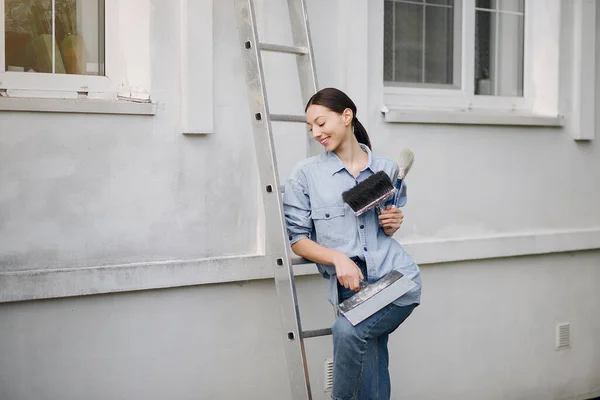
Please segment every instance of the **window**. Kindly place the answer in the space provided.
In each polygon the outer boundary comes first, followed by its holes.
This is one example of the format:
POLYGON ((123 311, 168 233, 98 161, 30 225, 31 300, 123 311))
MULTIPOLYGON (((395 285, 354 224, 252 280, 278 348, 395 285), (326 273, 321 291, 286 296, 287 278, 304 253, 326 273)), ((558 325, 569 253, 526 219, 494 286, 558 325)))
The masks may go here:
POLYGON ((0 0, 0 111, 31 111, 116 113, 152 115, 156 110, 150 99, 151 81, 151 5, 149 0, 138 1, 102 0, 0 0))
POLYGON ((460 13, 456 12, 454 0, 429 0, 425 1, 403 0, 386 0, 384 14, 384 80, 387 85, 400 86, 435 87, 458 87, 460 83, 460 34, 454 30, 460 27, 460 13))
POLYGON ((475 32, 475 94, 484 95, 515 96, 523 96, 524 29, 524 8, 523 0, 477 0, 476 7, 475 32))
POLYGON ((470 97, 470 101, 487 96, 519 98, 524 96, 525 12, 524 0, 384 0, 383 57, 383 81, 388 93, 425 93, 432 95, 470 97))
POLYGON ((11 72, 87 75, 104 75, 104 0, 4 0, 4 71, 11 72))

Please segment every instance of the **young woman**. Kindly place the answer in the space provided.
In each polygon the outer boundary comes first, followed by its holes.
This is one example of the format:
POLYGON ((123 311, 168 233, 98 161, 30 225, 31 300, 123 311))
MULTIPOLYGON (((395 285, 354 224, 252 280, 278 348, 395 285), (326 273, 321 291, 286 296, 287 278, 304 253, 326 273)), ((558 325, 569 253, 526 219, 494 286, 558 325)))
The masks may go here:
POLYGON ((300 162, 286 181, 284 197, 284 209, 290 242, 294 253, 316 263, 321 274, 329 279, 330 302, 336 305, 355 294, 360 288, 360 279, 375 282, 395 268, 416 283, 416 287, 356 326, 352 326, 346 318, 340 315, 333 325, 334 371, 332 398, 338 400, 389 399, 391 386, 388 369, 388 337, 411 313, 420 302, 421 282, 418 266, 392 236, 400 227, 403 217, 399 208, 406 203, 405 189, 397 198, 397 204, 388 204, 379 217, 373 209, 357 217, 342 199, 342 193, 378 171, 385 171, 395 183, 399 165, 387 159, 372 155, 370 141, 366 131, 356 117, 357 107, 345 93, 333 88, 326 88, 313 95, 305 108, 307 123, 314 139, 323 145, 325 153, 300 162))

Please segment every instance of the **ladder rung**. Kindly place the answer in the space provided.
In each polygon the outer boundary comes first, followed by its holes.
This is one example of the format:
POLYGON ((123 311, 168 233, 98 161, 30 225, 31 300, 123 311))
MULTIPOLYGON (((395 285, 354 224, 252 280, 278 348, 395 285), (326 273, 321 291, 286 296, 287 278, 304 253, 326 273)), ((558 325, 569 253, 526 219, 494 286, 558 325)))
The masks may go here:
POLYGON ((332 331, 331 328, 326 328, 324 329, 302 331, 302 337, 304 338, 308 338, 324 336, 332 335, 332 331))
POLYGON ((302 55, 308 54, 308 50, 306 48, 275 44, 259 43, 259 48, 264 51, 269 51, 283 53, 289 53, 293 54, 302 55))
POLYGON ((302 115, 297 115, 275 114, 271 114, 270 117, 272 121, 287 122, 295 122, 306 123, 306 117, 302 115))

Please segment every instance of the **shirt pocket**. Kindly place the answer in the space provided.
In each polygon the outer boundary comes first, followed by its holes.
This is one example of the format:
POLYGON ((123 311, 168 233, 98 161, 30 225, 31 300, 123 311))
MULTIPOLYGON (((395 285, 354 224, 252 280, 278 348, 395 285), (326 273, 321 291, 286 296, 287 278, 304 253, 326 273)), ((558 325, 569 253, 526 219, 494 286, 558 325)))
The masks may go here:
POLYGON ((341 206, 331 206, 314 209, 312 212, 312 218, 314 223, 317 243, 318 243, 325 247, 336 247, 349 242, 349 232, 345 223, 345 207, 341 206))

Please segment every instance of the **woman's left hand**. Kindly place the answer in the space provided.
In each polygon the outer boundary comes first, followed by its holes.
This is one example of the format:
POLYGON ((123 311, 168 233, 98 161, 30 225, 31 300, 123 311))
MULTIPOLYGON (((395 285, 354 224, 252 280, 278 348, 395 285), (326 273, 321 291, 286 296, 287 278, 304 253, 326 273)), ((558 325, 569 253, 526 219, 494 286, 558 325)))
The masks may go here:
POLYGON ((387 206, 385 210, 383 210, 379 216, 380 224, 383 230, 388 236, 392 236, 400 227, 403 221, 403 213, 399 208, 395 207, 387 206))

